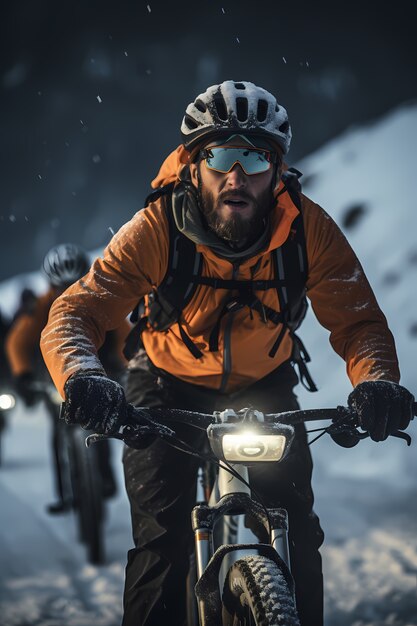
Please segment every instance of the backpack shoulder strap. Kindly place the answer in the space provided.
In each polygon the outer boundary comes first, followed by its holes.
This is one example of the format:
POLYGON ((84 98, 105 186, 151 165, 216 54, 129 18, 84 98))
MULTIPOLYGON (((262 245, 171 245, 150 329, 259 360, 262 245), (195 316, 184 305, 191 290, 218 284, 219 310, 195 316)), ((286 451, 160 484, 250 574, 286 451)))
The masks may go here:
POLYGON ((190 301, 197 286, 196 278, 201 274, 202 264, 202 256, 197 250, 195 243, 180 232, 176 226, 172 210, 171 193, 167 193, 164 206, 169 228, 169 246, 167 270, 163 280, 157 290, 157 295, 154 294, 154 303, 151 307, 149 321, 154 328, 160 330, 165 330, 179 319, 182 311, 190 301))
POLYGON ((175 181, 166 185, 159 187, 150 193, 148 195, 145 199, 144 204, 145 209, 150 203, 155 201, 162 196, 167 195, 174 189, 175 181))
POLYGON ((299 179, 303 174, 294 168, 289 168, 282 176, 284 186, 279 195, 287 191, 299 212, 292 224, 289 236, 284 244, 275 251, 276 275, 278 279, 286 280, 286 287, 279 291, 280 302, 282 310, 286 310, 288 314, 288 322, 299 325, 303 319, 297 320, 301 302, 305 299, 306 284, 308 276, 308 264, 301 198, 300 196, 301 188, 299 179))
POLYGON ((172 211, 172 193, 175 183, 170 183, 151 192, 145 200, 144 208, 163 196, 163 206, 168 223, 169 243, 167 271, 157 290, 152 292, 148 295, 148 303, 149 311, 146 317, 143 297, 137 304, 130 317, 130 321, 135 325, 128 336, 125 344, 124 353, 128 360, 133 357, 140 342, 140 337, 148 322, 157 330, 164 331, 178 320, 184 307, 191 299, 196 288, 197 284, 193 281, 193 277, 200 274, 202 263, 201 254, 197 252, 195 244, 179 232, 176 227, 172 211))
POLYGON ((284 313, 285 322, 282 330, 270 353, 275 354, 284 335, 284 327, 289 328, 294 344, 292 360, 298 367, 301 382, 308 391, 317 391, 317 388, 305 364, 310 361, 310 357, 301 340, 295 333, 302 322, 308 310, 308 305, 306 297, 306 284, 308 276, 308 261, 303 216, 303 208, 301 200, 301 186, 299 179, 303 174, 294 168, 289 168, 282 176, 284 187, 280 193, 288 192, 293 202, 299 211, 299 215, 293 221, 289 237, 283 245, 275 251, 275 269, 277 278, 285 281, 285 287, 278 288, 278 295, 281 309, 284 313))

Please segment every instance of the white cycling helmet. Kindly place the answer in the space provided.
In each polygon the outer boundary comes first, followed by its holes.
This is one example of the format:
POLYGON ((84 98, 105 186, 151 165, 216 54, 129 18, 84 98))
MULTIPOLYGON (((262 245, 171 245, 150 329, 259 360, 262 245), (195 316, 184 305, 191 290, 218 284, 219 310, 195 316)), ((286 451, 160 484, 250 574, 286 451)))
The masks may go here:
POLYGON ((263 137, 279 147, 284 155, 289 149, 292 135, 287 113, 272 94, 250 82, 243 81, 237 82, 229 80, 217 85, 211 86, 193 102, 188 105, 181 127, 181 131, 184 147, 191 153, 200 143, 205 143, 213 137, 230 135, 230 131, 240 133, 246 136, 254 136, 263 137))
POLYGON ((86 252, 76 244, 68 243, 64 243, 56 246, 49 250, 44 259, 43 264, 43 269, 50 283, 56 287, 64 287, 68 286, 86 274, 90 267, 90 263, 86 252))

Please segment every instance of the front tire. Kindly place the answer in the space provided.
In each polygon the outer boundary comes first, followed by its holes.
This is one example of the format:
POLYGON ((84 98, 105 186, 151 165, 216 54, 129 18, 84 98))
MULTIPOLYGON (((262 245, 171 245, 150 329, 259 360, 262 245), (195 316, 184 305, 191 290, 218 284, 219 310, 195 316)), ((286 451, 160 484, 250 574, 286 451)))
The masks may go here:
POLYGON ((240 559, 231 566, 225 581, 222 600, 222 626, 299 626, 300 622, 297 615, 294 598, 289 588, 286 578, 276 563, 267 557, 259 555, 250 555, 240 559))

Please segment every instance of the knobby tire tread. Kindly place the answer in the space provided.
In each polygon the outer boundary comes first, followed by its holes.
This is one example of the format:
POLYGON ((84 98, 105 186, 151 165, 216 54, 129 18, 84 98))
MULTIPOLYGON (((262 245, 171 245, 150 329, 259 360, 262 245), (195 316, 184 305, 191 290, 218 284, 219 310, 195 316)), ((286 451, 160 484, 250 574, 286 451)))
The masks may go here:
POLYGON ((223 595, 223 624, 233 626, 240 624, 254 624, 258 626, 301 626, 296 611, 294 598, 288 586, 287 580, 276 563, 267 557, 259 555, 251 555, 242 558, 235 562, 230 569, 226 578, 223 595), (253 620, 248 621, 244 614, 251 615, 253 620))

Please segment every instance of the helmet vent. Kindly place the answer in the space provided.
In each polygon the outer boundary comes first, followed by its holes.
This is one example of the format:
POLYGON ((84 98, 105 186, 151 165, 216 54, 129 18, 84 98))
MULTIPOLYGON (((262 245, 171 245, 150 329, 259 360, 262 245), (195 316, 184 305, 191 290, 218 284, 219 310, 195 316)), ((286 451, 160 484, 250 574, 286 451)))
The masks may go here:
POLYGON ((283 133, 287 133, 289 129, 289 123, 290 122, 286 121, 284 123, 279 126, 279 131, 283 133))
POLYGON ((265 121, 267 115, 268 109, 268 104, 265 100, 261 99, 258 101, 257 114, 257 118, 259 122, 261 122, 265 121))
POLYGON ((243 122, 247 120, 248 116, 248 103, 247 98, 242 97, 238 97, 237 99, 236 97, 236 107, 237 117, 240 122, 243 122))
POLYGON ((220 93, 217 93, 214 97, 214 104, 216 108, 217 114, 219 119, 223 121, 227 121, 228 120, 228 116, 227 109, 225 101, 223 97, 220 93))
POLYGON ((189 130, 193 130, 197 128, 198 127, 198 123, 190 116, 185 114, 184 121, 185 124, 189 130))
POLYGON ((235 83, 235 89, 241 90, 245 90, 246 88, 246 86, 242 83, 235 83))
POLYGON ((201 99, 197 99, 194 104, 194 105, 200 112, 205 113, 207 109, 206 105, 205 104, 201 99))

